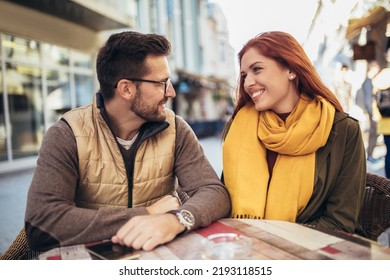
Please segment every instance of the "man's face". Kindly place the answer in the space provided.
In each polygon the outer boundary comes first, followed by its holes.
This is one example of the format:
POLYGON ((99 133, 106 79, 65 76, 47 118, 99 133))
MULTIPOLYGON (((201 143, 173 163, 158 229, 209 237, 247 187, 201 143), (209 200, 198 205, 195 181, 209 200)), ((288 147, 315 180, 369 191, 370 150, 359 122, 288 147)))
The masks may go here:
POLYGON ((167 80, 171 74, 169 69, 168 62, 165 56, 148 56, 146 59, 146 64, 149 70, 149 74, 141 78, 145 80, 168 83, 166 88, 165 83, 141 82, 135 82, 136 86, 136 91, 131 101, 130 109, 140 118, 146 122, 149 121, 164 121, 166 118, 165 105, 170 98, 174 98, 176 94, 172 84, 167 80))

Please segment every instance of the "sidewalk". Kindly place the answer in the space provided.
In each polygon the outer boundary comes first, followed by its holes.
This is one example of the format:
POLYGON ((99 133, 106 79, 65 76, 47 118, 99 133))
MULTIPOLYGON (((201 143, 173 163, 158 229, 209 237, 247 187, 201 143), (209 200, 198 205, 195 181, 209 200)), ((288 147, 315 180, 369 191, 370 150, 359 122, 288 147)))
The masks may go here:
MULTIPOLYGON (((19 231, 23 227, 26 202, 28 189, 33 175, 33 169, 25 170, 7 174, 0 174, 0 256, 4 253, 19 231)), ((220 176, 222 171, 222 161, 221 140, 215 137, 201 139, 200 142, 207 157, 208 157, 218 176, 220 176)), ((374 164, 367 161, 367 171, 373 173, 384 176, 384 160, 383 156, 385 151, 383 146, 378 146, 374 152, 374 157, 380 157, 380 160, 374 164)))
POLYGON ((14 239, 20 230, 24 225, 24 214, 26 205, 28 189, 33 175, 33 169, 20 171, 6 174, 0 174, 0 255, 2 255, 14 239))

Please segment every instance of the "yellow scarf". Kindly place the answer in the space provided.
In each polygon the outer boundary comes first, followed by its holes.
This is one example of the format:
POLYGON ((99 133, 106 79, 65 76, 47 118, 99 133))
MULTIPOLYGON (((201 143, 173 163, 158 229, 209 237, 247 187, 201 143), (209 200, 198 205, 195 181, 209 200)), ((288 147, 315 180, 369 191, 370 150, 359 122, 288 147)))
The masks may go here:
POLYGON ((295 222, 296 218, 306 206, 313 192, 315 165, 315 152, 326 144, 333 124, 335 109, 329 102, 323 99, 317 100, 310 100, 306 95, 302 95, 297 105, 284 122, 272 111, 257 112, 253 105, 247 105, 240 110, 232 123, 228 134, 223 145, 223 160, 224 180, 231 196, 232 206, 231 218, 239 218, 270 219, 295 222), (279 154, 275 163, 270 184, 266 153, 266 148, 279 154))

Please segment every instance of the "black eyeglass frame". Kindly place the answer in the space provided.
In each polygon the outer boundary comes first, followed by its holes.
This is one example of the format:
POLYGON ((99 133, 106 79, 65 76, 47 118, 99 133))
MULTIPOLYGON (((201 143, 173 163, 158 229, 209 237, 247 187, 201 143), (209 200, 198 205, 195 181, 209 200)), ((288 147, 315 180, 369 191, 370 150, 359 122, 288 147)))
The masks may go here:
MULTIPOLYGON (((164 96, 167 93, 171 78, 168 78, 164 81, 159 81, 151 80, 136 78, 125 78, 123 79, 135 82, 145 82, 157 84, 164 85, 164 96)), ((117 86, 118 85, 115 85, 115 89, 117 86)))

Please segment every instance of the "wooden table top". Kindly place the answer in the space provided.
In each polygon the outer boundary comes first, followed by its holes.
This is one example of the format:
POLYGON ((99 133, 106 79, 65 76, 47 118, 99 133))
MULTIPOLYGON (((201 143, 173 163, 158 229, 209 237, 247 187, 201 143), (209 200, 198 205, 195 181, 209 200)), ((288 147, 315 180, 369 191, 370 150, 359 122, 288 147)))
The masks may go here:
MULTIPOLYGON (((131 258, 143 260, 200 260, 205 259, 205 246, 210 235, 223 233, 244 236, 251 241, 251 249, 243 251, 251 253, 239 259, 260 260, 324 260, 328 259, 341 260, 390 260, 390 248, 367 239, 343 233, 321 231, 299 224, 282 221, 239 219, 221 219, 204 228, 176 237, 173 241, 159 246, 151 251, 135 251, 131 258)), ((92 255, 86 249, 84 244, 71 246, 56 248, 40 255, 38 259, 91 259, 92 255)), ((213 252, 224 252, 223 259, 232 259, 228 256, 233 252, 232 248, 236 244, 224 245, 213 252)))
POLYGON ((205 228, 200 229, 178 237, 170 243, 160 246, 150 252, 140 251, 139 259, 146 260, 155 260, 159 259, 172 260, 181 259, 185 260, 196 259, 204 259, 203 254, 204 246, 208 236, 212 234, 223 233, 235 233, 240 235, 244 235, 252 239, 252 251, 249 259, 258 260, 294 260, 309 259, 313 260, 332 259, 355 260, 386 259, 390 259, 390 248, 383 246, 378 243, 362 238, 342 233, 332 233, 332 235, 318 230, 298 224, 281 221, 238 219, 222 219, 205 228))

